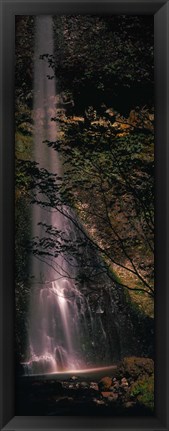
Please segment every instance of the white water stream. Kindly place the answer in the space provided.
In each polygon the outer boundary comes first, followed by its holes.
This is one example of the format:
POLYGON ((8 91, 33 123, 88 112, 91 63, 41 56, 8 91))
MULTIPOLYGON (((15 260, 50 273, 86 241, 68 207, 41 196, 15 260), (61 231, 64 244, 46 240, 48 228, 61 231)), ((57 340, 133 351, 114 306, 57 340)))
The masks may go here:
MULTIPOLYGON (((76 272, 75 265, 70 264, 69 259, 65 259, 64 254, 59 254, 55 259, 47 256, 33 256, 31 262, 32 284, 30 299, 28 322, 28 342, 27 357, 24 367, 26 374, 42 374, 90 368, 98 363, 96 350, 94 357, 96 362, 87 359, 86 351, 95 352, 95 333, 96 329, 89 304, 78 289, 75 283, 76 272)), ((53 70, 49 67, 48 62, 39 58, 44 54, 53 55, 53 38, 52 17, 44 15, 36 18, 35 70, 34 81, 34 149, 33 160, 39 164, 39 168, 44 169, 52 173, 62 175, 62 167, 58 153, 43 141, 56 141, 58 131, 56 123, 50 119, 56 116, 56 103, 57 103, 55 78, 48 79, 47 75, 53 77, 53 70)), ((76 233, 73 224, 55 208, 51 209, 35 203, 32 210, 32 236, 41 238, 45 236, 45 232, 40 222, 65 232, 68 238, 76 238, 76 233)), ((99 329, 98 338, 101 342, 101 334, 107 351, 106 336, 99 314, 96 325, 99 329)), ((69 213, 70 209, 64 205, 64 212, 69 213)), ((39 191, 39 199, 43 200, 44 196, 39 191)))
POLYGON ((37 177, 35 202, 32 206, 32 238, 37 240, 37 251, 44 252, 45 243, 54 244, 51 248, 47 246, 45 254, 33 254, 30 263, 31 286, 27 326, 27 346, 23 366, 25 375, 35 374, 44 375, 51 373, 67 373, 102 369, 116 363, 121 357, 135 355, 142 353, 141 344, 135 333, 130 308, 125 298, 124 292, 116 282, 112 282, 107 273, 107 269, 101 258, 86 237, 82 227, 72 209, 62 201, 59 192, 59 180, 62 186, 63 168, 59 153, 46 142, 56 142, 60 133, 57 122, 52 120, 57 114, 59 95, 53 70, 44 55, 53 56, 54 52, 53 21, 51 16, 42 15, 36 17, 35 40, 34 83, 34 140, 32 160, 37 163, 42 175, 37 177), (85 244, 76 257, 63 248, 65 239, 71 244, 85 244), (60 181, 56 176, 52 183, 49 173, 59 176, 60 181), (87 271, 91 271, 92 277, 85 278, 87 271), (81 285, 77 284, 77 276, 82 280, 81 285), (37 188, 40 180, 42 185, 37 188), (76 222, 73 224, 71 218, 76 222))

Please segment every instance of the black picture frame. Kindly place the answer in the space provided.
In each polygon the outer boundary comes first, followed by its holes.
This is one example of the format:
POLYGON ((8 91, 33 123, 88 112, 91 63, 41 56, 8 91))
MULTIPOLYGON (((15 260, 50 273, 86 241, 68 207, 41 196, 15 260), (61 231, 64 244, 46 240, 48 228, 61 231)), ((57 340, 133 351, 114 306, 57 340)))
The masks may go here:
POLYGON ((104 430, 108 429, 119 430, 169 430, 169 416, 167 405, 169 406, 169 375, 168 370, 169 336, 169 265, 169 231, 168 227, 169 213, 169 152, 168 148, 169 128, 169 23, 169 1, 163 0, 115 0, 105 1, 101 0, 85 1, 58 1, 54 0, 46 1, 41 0, 33 1, 15 1, 0 0, 1 27, 2 31, 1 43, 1 70, 2 74, 1 87, 1 117, 2 121, 1 150, 1 163, 0 194, 1 198, 0 227, 1 260, 0 261, 1 286, 0 293, 1 341, 0 392, 0 425, 2 430, 48 430, 52 429, 61 430, 77 429, 84 430, 104 430), (111 14, 153 14, 155 27, 155 181, 156 185, 155 214, 155 273, 156 293, 155 302, 156 350, 155 373, 156 377, 155 386, 156 401, 154 417, 107 417, 41 417, 35 416, 29 417, 15 416, 15 385, 14 362, 14 227, 14 89, 15 15, 71 13, 103 13, 111 14))

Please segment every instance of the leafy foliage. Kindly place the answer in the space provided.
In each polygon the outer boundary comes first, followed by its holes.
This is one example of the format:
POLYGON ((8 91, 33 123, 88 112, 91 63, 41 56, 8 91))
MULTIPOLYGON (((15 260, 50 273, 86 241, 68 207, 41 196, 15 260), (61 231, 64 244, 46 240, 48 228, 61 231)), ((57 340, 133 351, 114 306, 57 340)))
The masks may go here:
POLYGON ((131 388, 131 396, 136 397, 138 402, 142 405, 148 408, 152 411, 154 410, 154 375, 148 377, 144 376, 142 379, 138 379, 138 381, 134 382, 131 388))
POLYGON ((145 102, 145 91, 146 93, 146 103, 152 101, 153 81, 153 21, 151 17, 133 16, 122 15, 116 16, 65 15, 54 17, 55 45, 55 59, 49 58, 50 64, 54 67, 56 76, 60 85, 63 90, 72 91, 74 100, 78 110, 85 106, 91 105, 98 106, 99 102, 112 103, 122 112, 130 106, 134 106, 145 102))
POLYGON ((145 135, 141 133, 118 137, 113 136, 110 128, 101 129, 97 126, 82 130, 82 126, 72 126, 68 127, 63 140, 47 144, 61 153, 64 161, 65 169, 63 180, 60 187, 60 195, 63 202, 75 208, 89 234, 91 241, 106 260, 108 265, 114 263, 127 269, 129 273, 135 274, 140 283, 140 291, 144 288, 151 295, 153 291, 153 275, 152 271, 153 253, 153 197, 154 193, 153 168, 153 134, 145 135), (148 263, 143 265, 142 258, 143 253, 148 256, 148 263), (139 252, 141 257, 135 256, 139 252))
POLYGON ((131 356, 133 357, 125 357, 119 364, 117 373, 119 378, 121 378, 125 377, 130 380, 132 381, 136 381, 145 377, 146 376, 152 376, 154 372, 154 364, 152 359, 148 358, 142 358, 131 356))

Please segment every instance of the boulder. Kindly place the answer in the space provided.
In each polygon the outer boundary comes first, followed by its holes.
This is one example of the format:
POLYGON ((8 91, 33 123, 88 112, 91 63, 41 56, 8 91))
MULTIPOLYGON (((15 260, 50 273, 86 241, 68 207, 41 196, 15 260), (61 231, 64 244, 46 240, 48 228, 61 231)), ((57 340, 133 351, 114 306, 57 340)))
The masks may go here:
POLYGON ((104 377, 99 381, 98 386, 100 391, 107 391, 112 385, 112 378, 110 377, 104 377))

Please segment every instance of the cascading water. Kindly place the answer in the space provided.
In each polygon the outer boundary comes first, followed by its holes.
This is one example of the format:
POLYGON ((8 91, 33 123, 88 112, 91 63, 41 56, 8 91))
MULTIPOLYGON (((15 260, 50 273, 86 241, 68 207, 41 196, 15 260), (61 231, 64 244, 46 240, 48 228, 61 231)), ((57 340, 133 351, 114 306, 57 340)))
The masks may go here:
MULTIPOLYGON (((89 304, 77 288, 75 282, 75 265, 69 262, 61 252, 56 258, 51 260, 47 256, 42 259, 37 256, 32 257, 31 263, 32 285, 31 291, 28 324, 28 345, 27 360, 24 365, 26 374, 45 373, 84 368, 90 364, 84 358, 84 339, 89 338, 92 330, 92 316, 89 304)), ((44 141, 55 141, 58 133, 56 123, 50 119, 55 116, 56 106, 56 87, 55 78, 47 79, 50 72, 48 61, 44 61, 39 57, 45 53, 52 56, 53 50, 52 16, 39 16, 36 20, 35 68, 34 87, 34 151, 33 158, 41 169, 61 176, 62 167, 57 152, 47 146, 44 141)), ((34 203, 32 213, 32 236, 40 238, 45 235, 42 224, 51 226, 59 231, 66 232, 68 237, 77 236, 74 228, 69 219, 55 209, 47 209, 42 204, 34 203)), ((70 209, 64 205, 64 213, 69 214, 70 209)), ((89 348, 94 349, 93 337, 89 348)), ((39 196, 40 200, 44 196, 39 196)))
MULTIPOLYGON (((103 274, 96 277, 93 286, 84 286, 100 293, 103 288, 107 299, 106 305, 98 302, 94 311, 89 300, 76 285, 76 273, 79 262, 74 257, 62 252, 55 257, 47 255, 34 255, 31 260, 31 271, 32 281, 28 320, 28 345, 26 359, 23 365, 26 374, 42 374, 73 370, 88 369, 92 367, 109 365, 118 359, 121 354, 135 353, 136 340, 133 335, 129 317, 129 309, 119 305, 124 303, 124 297, 120 287, 110 281, 103 266, 103 274), (130 344, 129 339, 132 339, 132 348, 130 344)), ((42 61, 43 54, 53 55, 53 40, 52 17, 48 16, 38 16, 36 20, 35 66, 34 89, 34 143, 33 160, 37 162, 39 167, 43 173, 48 172, 62 176, 62 164, 56 151, 48 146, 46 142, 55 142, 59 132, 55 121, 51 121, 51 117, 55 117, 57 100, 55 79, 47 61, 42 61)), ((83 239, 83 232, 78 231, 70 220, 72 215, 76 219, 72 209, 63 204, 62 211, 58 211, 55 206, 47 206, 47 196, 38 190, 36 197, 41 203, 34 203, 32 211, 32 237, 44 238, 46 234, 44 226, 51 226, 57 232, 64 232, 69 241, 77 241, 80 234, 83 239), (46 203, 42 204, 43 199, 46 203)), ((93 261, 93 266, 97 267, 98 261, 100 266, 100 257, 93 253, 91 247, 88 243, 84 252, 84 259, 87 263, 88 255, 93 261)), ((55 239, 61 245, 61 236, 55 239)))

